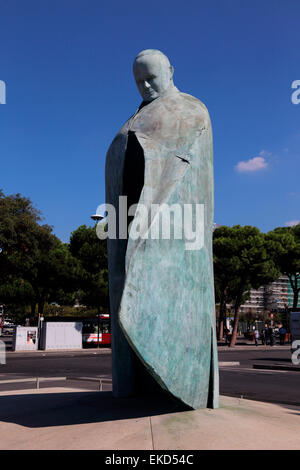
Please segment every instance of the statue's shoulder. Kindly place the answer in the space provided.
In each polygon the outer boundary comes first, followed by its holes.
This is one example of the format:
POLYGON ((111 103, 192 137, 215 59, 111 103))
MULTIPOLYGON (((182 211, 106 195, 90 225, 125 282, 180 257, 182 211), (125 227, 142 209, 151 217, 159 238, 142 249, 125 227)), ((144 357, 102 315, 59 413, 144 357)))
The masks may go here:
POLYGON ((184 108, 188 110, 193 113, 198 114, 203 117, 209 117, 209 114, 207 109, 203 102, 200 101, 200 100, 193 96, 186 93, 180 92, 179 91, 179 96, 184 105, 184 108))
POLYGON ((180 112, 181 119, 189 123, 190 126, 195 127, 193 126, 199 127, 210 128, 210 118, 209 113, 205 105, 198 99, 191 95, 181 92, 180 91, 177 95, 178 109, 180 112))

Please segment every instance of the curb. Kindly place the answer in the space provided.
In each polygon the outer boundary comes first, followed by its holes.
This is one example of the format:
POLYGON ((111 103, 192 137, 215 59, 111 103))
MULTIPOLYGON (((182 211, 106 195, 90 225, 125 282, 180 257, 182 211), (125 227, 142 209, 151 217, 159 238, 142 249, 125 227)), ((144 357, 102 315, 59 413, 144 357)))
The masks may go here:
POLYGON ((15 355, 16 356, 25 354, 27 356, 39 356, 41 357, 67 353, 72 354, 84 355, 87 354, 93 355, 94 354, 111 354, 111 348, 96 348, 94 349, 68 349, 46 350, 26 350, 10 351, 6 351, 6 356, 11 356, 15 355))
POLYGON ((221 361, 218 363, 219 367, 234 366, 240 366, 240 362, 234 361, 221 361))
POLYGON ((218 351, 226 352, 226 351, 230 352, 234 352, 246 350, 249 351, 249 350, 254 351, 267 351, 282 350, 282 351, 291 349, 291 345, 287 345, 281 346, 282 345, 266 346, 268 347, 264 346, 246 345, 238 345, 238 344, 234 346, 236 347, 222 346, 218 346, 218 351))

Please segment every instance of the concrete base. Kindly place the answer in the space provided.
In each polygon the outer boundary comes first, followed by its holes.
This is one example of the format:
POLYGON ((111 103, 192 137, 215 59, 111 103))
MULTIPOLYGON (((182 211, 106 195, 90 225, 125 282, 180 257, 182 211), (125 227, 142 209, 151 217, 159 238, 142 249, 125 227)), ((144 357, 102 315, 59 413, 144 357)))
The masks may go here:
POLYGON ((211 449, 299 449, 300 445, 299 427, 300 419, 300 407, 263 403, 228 397, 221 397, 221 407, 215 411, 207 409, 192 411, 180 410, 178 404, 163 398, 125 399, 112 398, 111 392, 94 392, 56 387, 50 389, 26 390, 1 393, 0 404, 0 449, 109 449, 113 450, 138 449, 158 450, 211 449))

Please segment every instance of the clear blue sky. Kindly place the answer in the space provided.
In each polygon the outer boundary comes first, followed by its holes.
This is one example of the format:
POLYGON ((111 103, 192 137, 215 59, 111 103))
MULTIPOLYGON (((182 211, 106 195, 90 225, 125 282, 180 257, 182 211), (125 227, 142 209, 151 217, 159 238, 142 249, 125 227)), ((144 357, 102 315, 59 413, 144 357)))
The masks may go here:
POLYGON ((106 151, 116 132, 141 103, 132 75, 132 63, 139 50, 155 47, 167 54, 175 68, 174 82, 179 89, 202 100, 209 109, 214 132, 215 184, 215 222, 222 224, 251 224, 265 231, 300 218, 300 106, 291 103, 292 81, 300 80, 299 33, 300 4, 298 0, 171 0, 144 2, 140 1, 62 0, 2 0, 0 7, 0 77, 7 85, 7 103, 0 106, 0 133, 1 177, 0 184, 6 195, 18 192, 31 198, 44 215, 46 223, 53 225, 55 234, 64 241, 68 241, 70 233, 80 225, 92 223, 89 217, 104 200, 104 171, 106 151))

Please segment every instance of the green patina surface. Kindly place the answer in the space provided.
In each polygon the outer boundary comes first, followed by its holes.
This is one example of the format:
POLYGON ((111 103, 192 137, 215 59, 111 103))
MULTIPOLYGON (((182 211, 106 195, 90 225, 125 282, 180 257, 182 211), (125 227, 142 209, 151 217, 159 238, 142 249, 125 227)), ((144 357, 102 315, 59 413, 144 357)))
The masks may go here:
POLYGON ((108 152, 106 166, 106 202, 114 205, 118 209, 118 198, 122 193, 124 161, 129 130, 134 133, 143 150, 145 162, 144 185, 138 202, 148 207, 152 204, 204 204, 204 244, 201 249, 187 250, 186 239, 143 239, 141 235, 149 229, 149 222, 138 207, 133 224, 139 225, 141 236, 134 240, 108 240, 110 296, 112 322, 113 374, 114 392, 117 397, 133 394, 135 379, 132 364, 132 348, 152 375, 161 386, 183 402, 193 408, 218 407, 218 371, 215 326, 215 313, 212 248, 213 206, 213 170, 211 125, 207 109, 199 100, 172 87, 168 93, 148 104, 126 122, 114 140, 108 152))

